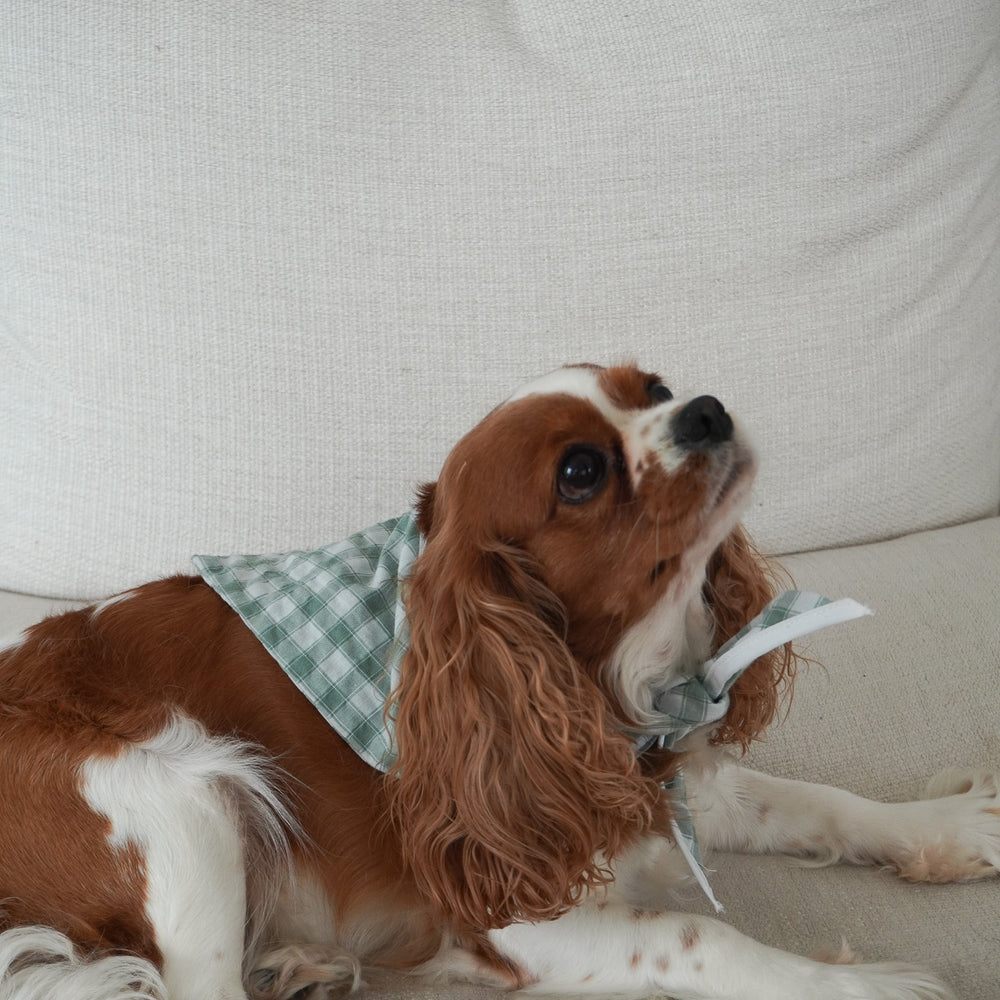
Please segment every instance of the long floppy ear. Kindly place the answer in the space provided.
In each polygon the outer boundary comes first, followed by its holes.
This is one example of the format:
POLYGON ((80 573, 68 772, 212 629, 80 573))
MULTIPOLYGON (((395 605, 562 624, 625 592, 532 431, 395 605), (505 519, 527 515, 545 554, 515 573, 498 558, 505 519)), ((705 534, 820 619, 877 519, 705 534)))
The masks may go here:
MULTIPOLYGON (((717 550, 709 562, 705 596, 713 612, 716 625, 715 648, 719 647, 762 610, 778 591, 779 583, 789 582, 783 569, 764 557, 741 526, 737 526, 717 550)), ((784 696, 790 692, 799 658, 789 643, 757 659, 736 681, 730 691, 730 709, 714 736, 714 743, 740 744, 745 751, 773 720, 784 696)))
MULTIPOLYGON (((521 549, 501 541, 475 542, 447 526, 433 533, 410 578, 405 601, 412 636, 396 701, 397 761, 387 780, 387 791, 408 866, 421 887, 443 915, 472 928, 501 927, 515 920, 538 921, 552 918, 572 906, 586 888, 609 882, 611 873, 595 857, 613 858, 653 817, 657 785, 641 776, 630 741, 615 728, 606 698, 575 661, 564 640, 565 616, 561 605, 533 571, 532 559, 521 549)), ((423 506, 426 516, 431 494, 425 490, 423 506)))

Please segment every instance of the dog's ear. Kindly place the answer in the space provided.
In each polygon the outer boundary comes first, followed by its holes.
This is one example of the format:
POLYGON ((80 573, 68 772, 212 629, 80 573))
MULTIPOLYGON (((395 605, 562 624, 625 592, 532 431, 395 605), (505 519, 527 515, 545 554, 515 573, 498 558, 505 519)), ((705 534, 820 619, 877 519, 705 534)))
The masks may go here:
MULTIPOLYGON (((790 583, 783 569, 765 558, 742 527, 737 526, 715 552, 709 563, 704 594, 715 620, 715 650, 759 613, 778 593, 779 583, 790 583)), ((739 744, 744 750, 773 721, 785 692, 789 692, 799 658, 788 643, 757 659, 735 682, 730 690, 730 708, 714 737, 716 743, 739 744)))
MULTIPOLYGON (((438 522, 407 584, 406 602, 411 638, 394 704, 397 760, 385 783, 407 864, 427 897, 455 922, 479 929, 553 918, 573 905, 587 888, 611 879, 606 863, 651 822, 658 786, 640 774, 631 742, 616 729, 606 697, 574 659, 564 639, 566 614, 523 550, 509 542, 477 543, 438 522)), ((424 514, 433 507, 433 491, 424 490, 424 514)))

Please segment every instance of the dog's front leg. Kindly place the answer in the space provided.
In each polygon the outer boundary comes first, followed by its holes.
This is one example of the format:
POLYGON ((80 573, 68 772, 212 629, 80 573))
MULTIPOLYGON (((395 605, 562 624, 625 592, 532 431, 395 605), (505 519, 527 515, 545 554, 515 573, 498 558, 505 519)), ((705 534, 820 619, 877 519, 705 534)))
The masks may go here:
POLYGON ((681 1000, 843 1000, 951 1000, 953 994, 930 974, 903 964, 830 965, 796 956, 758 943, 716 919, 676 913, 642 910, 615 903, 586 903, 553 921, 536 924, 517 924, 489 933, 494 946, 518 968, 529 992, 542 994, 647 996, 665 994, 681 1000))
POLYGON ((693 754, 685 771, 688 800, 702 847, 756 853, 786 853, 827 865, 838 861, 889 866, 909 880, 943 882, 971 880, 996 875, 1000 865, 1000 782, 993 772, 947 772, 930 783, 923 799, 898 803, 876 802, 833 787, 777 778, 739 766, 724 753, 693 754))

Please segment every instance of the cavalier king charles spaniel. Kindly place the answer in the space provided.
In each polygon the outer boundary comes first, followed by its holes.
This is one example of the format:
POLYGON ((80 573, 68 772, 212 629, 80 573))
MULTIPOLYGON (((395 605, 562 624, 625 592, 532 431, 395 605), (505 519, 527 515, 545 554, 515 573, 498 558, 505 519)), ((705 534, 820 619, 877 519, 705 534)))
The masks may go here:
POLYGON ((772 852, 889 866, 911 880, 962 880, 996 875, 1000 860, 1000 812, 996 777, 982 772, 942 779, 930 800, 892 805, 747 770, 734 759, 774 719, 797 662, 788 645, 760 657, 734 682, 726 715, 667 749, 637 745, 657 691, 696 668, 772 600, 775 578, 739 524, 755 476, 755 453, 723 405, 711 395, 677 401, 662 380, 637 368, 582 365, 563 368, 521 389, 460 440, 410 515, 419 541, 413 564, 391 581, 405 610, 387 647, 400 666, 378 721, 390 730, 393 752, 384 767, 372 766, 321 713, 229 602, 200 575, 165 579, 36 624, 0 655, 2 699, 0 790, 0 996, 14 1000, 61 997, 77 1000, 310 1000, 353 990, 364 969, 392 968, 443 981, 458 979, 547 994, 666 994, 684 1000, 940 1000, 953 994, 929 973, 901 964, 858 964, 846 951, 827 961, 803 958, 754 942, 715 917, 677 911, 675 888, 693 879, 674 838, 672 781, 681 770, 701 849, 772 852))

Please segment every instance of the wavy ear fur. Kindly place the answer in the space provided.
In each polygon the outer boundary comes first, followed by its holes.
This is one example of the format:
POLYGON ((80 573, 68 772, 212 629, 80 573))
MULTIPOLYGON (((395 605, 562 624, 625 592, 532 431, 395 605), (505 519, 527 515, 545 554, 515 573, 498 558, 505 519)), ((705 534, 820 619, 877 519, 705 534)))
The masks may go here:
MULTIPOLYGON (((762 610, 788 580, 783 570, 762 555, 742 527, 737 526, 713 555, 708 567, 705 597, 713 612, 716 624, 715 649, 719 647, 762 610)), ((757 659, 734 684, 730 691, 730 709, 714 737, 715 743, 738 744, 745 750, 774 719, 784 695, 790 691, 800 657, 794 652, 791 644, 787 644, 757 659)))
POLYGON ((386 785, 407 863, 425 893, 455 924, 484 929, 520 920, 548 920, 569 908, 588 887, 610 882, 610 873, 594 857, 612 858, 641 830, 652 824, 657 784, 641 776, 630 742, 615 728, 605 696, 575 661, 564 640, 565 616, 560 603, 533 571, 531 558, 521 549, 506 543, 477 544, 442 529, 431 537, 410 578, 406 599, 412 639, 396 701, 397 762, 386 785))

